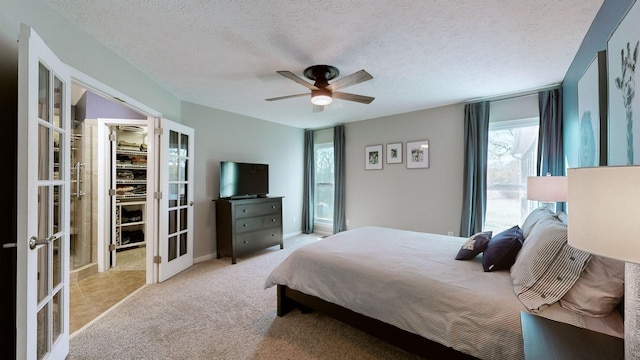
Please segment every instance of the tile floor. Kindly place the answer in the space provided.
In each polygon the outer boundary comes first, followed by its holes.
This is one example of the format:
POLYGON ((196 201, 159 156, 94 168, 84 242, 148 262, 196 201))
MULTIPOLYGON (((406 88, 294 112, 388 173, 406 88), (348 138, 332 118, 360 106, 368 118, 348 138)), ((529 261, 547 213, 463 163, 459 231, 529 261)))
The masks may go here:
POLYGON ((73 333, 82 327, 139 288, 145 284, 146 276, 144 270, 138 270, 116 271, 112 270, 106 272, 94 274, 76 282, 71 283, 70 292, 70 333, 73 333))

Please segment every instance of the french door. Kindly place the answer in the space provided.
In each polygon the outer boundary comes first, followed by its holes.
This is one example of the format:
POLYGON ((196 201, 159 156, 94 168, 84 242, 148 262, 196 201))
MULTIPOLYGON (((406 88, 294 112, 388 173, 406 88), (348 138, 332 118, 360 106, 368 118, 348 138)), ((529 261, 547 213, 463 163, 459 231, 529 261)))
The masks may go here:
POLYGON ((70 155, 70 76, 68 67, 60 61, 37 34, 28 25, 22 25, 19 40, 18 168, 17 201, 17 296, 16 303, 17 359, 64 359, 69 350, 69 273, 70 155))
POLYGON ((194 129, 162 118, 160 122, 161 126, 160 134, 160 148, 159 165, 160 179, 159 234, 159 257, 156 261, 158 265, 158 280, 162 282, 183 270, 193 265, 193 221, 194 189, 193 185, 194 161, 194 129))

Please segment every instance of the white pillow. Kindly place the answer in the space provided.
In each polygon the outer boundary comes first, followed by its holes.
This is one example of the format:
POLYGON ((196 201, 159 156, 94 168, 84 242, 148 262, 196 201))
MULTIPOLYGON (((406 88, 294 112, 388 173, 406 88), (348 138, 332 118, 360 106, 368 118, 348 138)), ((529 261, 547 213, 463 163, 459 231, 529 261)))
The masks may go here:
POLYGON ((596 317, 604 317, 610 314, 620 302, 624 294, 624 288, 625 266, 623 261, 618 260, 596 255, 592 255, 591 259, 585 268, 580 277, 573 286, 560 300, 560 305, 565 308, 569 309, 581 314, 596 317))

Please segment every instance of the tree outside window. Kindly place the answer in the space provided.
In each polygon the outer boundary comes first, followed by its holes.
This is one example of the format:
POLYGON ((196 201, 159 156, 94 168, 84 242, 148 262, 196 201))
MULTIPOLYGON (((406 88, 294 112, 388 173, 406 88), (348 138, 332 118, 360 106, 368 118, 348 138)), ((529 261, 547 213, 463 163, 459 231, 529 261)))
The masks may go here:
POLYGON ((526 193, 527 176, 535 176, 536 170, 537 143, 538 139, 538 119, 533 119, 525 124, 521 121, 515 122, 492 123, 490 127, 488 142, 487 191, 487 206, 484 229, 498 232, 519 224, 530 211, 535 204, 527 200, 526 193))
POLYGON ((315 208, 314 215, 314 221, 318 223, 329 224, 333 223, 334 199, 334 151, 333 142, 315 145, 315 189, 314 204, 315 208))

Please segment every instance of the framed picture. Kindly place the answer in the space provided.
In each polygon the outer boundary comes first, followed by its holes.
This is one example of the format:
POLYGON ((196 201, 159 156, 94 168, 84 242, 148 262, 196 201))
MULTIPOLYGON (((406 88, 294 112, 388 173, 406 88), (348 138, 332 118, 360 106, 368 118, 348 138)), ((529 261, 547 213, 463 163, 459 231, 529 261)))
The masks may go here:
POLYGON ((609 110, 608 123, 608 165, 629 165, 640 164, 640 106, 640 94, 636 94, 635 87, 636 83, 640 84, 640 67, 636 67, 639 52, 640 40, 640 32, 637 25, 640 21, 640 5, 636 1, 621 21, 607 42, 608 86, 608 106, 609 110))
POLYGON ((578 81, 578 106, 580 137, 578 163, 578 167, 584 167, 605 166, 607 162, 607 87, 606 69, 606 51, 600 51, 596 56, 578 81))
POLYGON ((429 168, 429 140, 423 140, 421 141, 407 142, 406 154, 406 158, 407 168, 429 168))
POLYGON ((402 156, 403 158, 402 151, 402 143, 394 143, 392 144, 387 144, 386 147, 386 161, 388 164, 397 163, 402 163, 402 156))
POLYGON ((383 155, 382 152, 382 145, 374 145, 370 146, 365 146, 365 170, 381 170, 382 168, 383 155))

